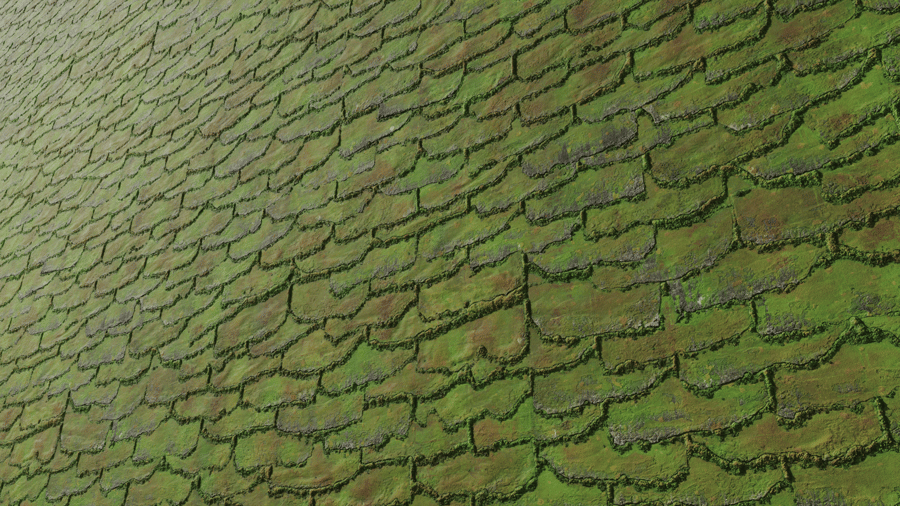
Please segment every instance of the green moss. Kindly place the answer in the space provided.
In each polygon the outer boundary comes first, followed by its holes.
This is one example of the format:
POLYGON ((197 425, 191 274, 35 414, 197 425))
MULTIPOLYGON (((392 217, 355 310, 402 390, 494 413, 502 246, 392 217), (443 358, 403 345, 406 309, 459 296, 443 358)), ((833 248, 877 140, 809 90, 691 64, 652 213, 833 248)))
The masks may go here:
POLYGON ((668 378, 645 397, 615 405, 610 408, 609 421, 610 435, 617 446, 639 441, 654 443, 692 431, 714 431, 726 429, 751 419, 768 405, 768 393, 761 382, 753 384, 727 384, 718 389, 710 400, 698 397, 688 391, 676 378, 668 378))
POLYGON ((814 467, 804 468, 798 467, 792 468, 794 493, 797 500, 824 501, 846 501, 859 502, 896 501, 900 498, 890 476, 897 459, 896 453, 888 452, 872 456, 848 468, 832 467, 821 469, 814 467))
POLYGON ((421 481, 442 496, 462 492, 478 492, 483 490, 492 495, 510 495, 522 488, 535 477, 535 457, 529 444, 516 447, 502 449, 485 456, 475 456, 464 454, 433 466, 422 466, 419 471, 421 481))
POLYGON ((683 444, 675 442, 665 445, 655 445, 650 450, 633 449, 620 453, 614 449, 605 431, 599 431, 586 440, 573 444, 555 445, 547 448, 541 452, 541 457, 557 469, 558 474, 569 480, 577 480, 583 483, 598 483, 605 480, 626 479, 640 483, 665 483, 687 469, 688 459, 687 450, 683 444))

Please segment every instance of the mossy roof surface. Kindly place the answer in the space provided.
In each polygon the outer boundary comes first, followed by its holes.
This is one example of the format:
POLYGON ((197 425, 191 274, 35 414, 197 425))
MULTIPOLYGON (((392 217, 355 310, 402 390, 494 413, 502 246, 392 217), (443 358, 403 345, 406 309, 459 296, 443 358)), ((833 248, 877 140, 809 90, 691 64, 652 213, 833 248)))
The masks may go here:
POLYGON ((900 4, 895 0, 351 0, 233 1, 19 0, 0 9, 0 505, 326 505, 897 504, 900 427, 900 147, 900 4))

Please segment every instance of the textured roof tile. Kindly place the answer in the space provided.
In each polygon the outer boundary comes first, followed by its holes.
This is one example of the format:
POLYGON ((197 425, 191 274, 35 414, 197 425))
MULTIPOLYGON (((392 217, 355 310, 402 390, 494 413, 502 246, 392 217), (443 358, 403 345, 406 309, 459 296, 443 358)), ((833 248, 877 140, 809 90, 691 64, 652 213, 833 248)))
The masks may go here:
POLYGON ((306 0, 269 2, 20 4, 0 9, 2 52, 0 207, 0 398, 0 502, 14 504, 389 504, 736 503, 894 503, 889 478, 897 433, 891 359, 900 326, 894 305, 897 109, 896 2, 799 0, 766 2, 628 1, 306 0))
POLYGON ((276 425, 279 430, 307 435, 320 431, 338 428, 354 423, 362 417, 363 405, 363 397, 361 392, 342 395, 332 398, 321 396, 308 406, 302 407, 288 406, 279 411, 276 425))
POLYGON ((338 367, 322 374, 321 389, 329 395, 338 395, 345 392, 354 390, 371 382, 381 380, 391 376, 412 358, 413 352, 401 348, 396 350, 379 350, 366 344, 362 344, 351 353, 353 354, 338 367))
POLYGON ((769 396, 762 383, 747 385, 728 384, 716 391, 712 399, 702 400, 695 397, 674 379, 666 379, 646 397, 614 406, 610 409, 609 430, 614 444, 621 445, 640 440, 655 442, 682 434, 688 431, 712 431, 724 429, 752 418, 767 405, 769 396))
POLYGON ((67 412, 63 422, 63 429, 60 435, 60 448, 70 452, 91 451, 97 451, 103 448, 107 433, 110 429, 110 423, 105 421, 93 422, 91 415, 97 408, 92 408, 90 413, 83 413, 67 412))
POLYGON ((406 502, 411 499, 411 484, 407 478, 409 471, 406 466, 386 466, 363 471, 343 488, 340 492, 326 495, 320 499, 322 505, 362 505, 366 504, 379 505, 406 502))
POLYGON ((650 285, 643 285, 625 293, 598 290, 590 282, 574 281, 567 283, 548 283, 529 287, 529 296, 532 300, 532 318, 544 335, 566 338, 581 338, 596 334, 657 327, 659 323, 659 289, 650 285))
POLYGON ((239 345, 245 342, 258 340, 277 330, 283 321, 283 315, 287 315, 289 290, 285 289, 277 295, 272 296, 260 304, 248 307, 236 313, 231 320, 218 326, 216 345, 216 351, 223 351, 239 345))
POLYGON ((358 342, 358 338, 345 339, 335 344, 327 338, 324 331, 318 330, 302 338, 285 351, 282 366, 286 371, 307 374, 316 373, 324 369, 328 369, 337 363, 342 362, 352 351, 358 342))
POLYGON ((483 491, 496 496, 508 496, 523 489, 526 484, 533 479, 536 473, 533 463, 534 455, 531 445, 520 446, 503 449, 485 456, 476 456, 465 454, 433 466, 423 466, 419 471, 423 483, 441 496, 461 492, 475 493, 483 491))
POLYGON ((418 307, 423 318, 428 320, 465 313, 472 314, 493 307, 499 307, 515 302, 518 296, 516 290, 523 285, 522 272, 522 265, 519 258, 513 257, 495 267, 487 267, 475 272, 467 265, 463 265, 460 271, 445 281, 439 282, 420 291, 418 307), (464 285, 473 287, 461 298, 457 298, 464 285))
POLYGON ((329 453, 325 451, 322 444, 318 444, 313 447, 312 454, 303 467, 293 468, 280 467, 271 474, 270 483, 276 487, 295 490, 316 489, 323 488, 346 482, 355 475, 359 467, 359 452, 344 452, 336 451, 329 453))

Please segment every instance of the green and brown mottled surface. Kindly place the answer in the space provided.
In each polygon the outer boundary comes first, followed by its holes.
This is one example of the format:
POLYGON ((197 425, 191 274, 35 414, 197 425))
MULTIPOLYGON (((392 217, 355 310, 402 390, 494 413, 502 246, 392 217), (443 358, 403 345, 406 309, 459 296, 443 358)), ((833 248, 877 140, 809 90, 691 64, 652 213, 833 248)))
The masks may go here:
POLYGON ((896 0, 361 0, 235 1, 19 0, 0 9, 0 505, 395 505, 418 506, 669 504, 883 505, 900 503, 900 115, 900 3, 896 0))

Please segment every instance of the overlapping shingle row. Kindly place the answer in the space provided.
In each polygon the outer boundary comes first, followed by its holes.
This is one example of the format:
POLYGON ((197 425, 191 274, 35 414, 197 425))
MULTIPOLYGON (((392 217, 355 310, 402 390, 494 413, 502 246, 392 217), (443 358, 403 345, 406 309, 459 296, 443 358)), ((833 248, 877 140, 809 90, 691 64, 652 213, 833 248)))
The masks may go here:
POLYGON ((84 2, 8 3, 2 10, 0 124, 0 504, 476 505, 487 504, 857 504, 897 502, 899 349, 897 180, 899 4, 888 1, 615 1, 323 0, 291 2, 84 2))

